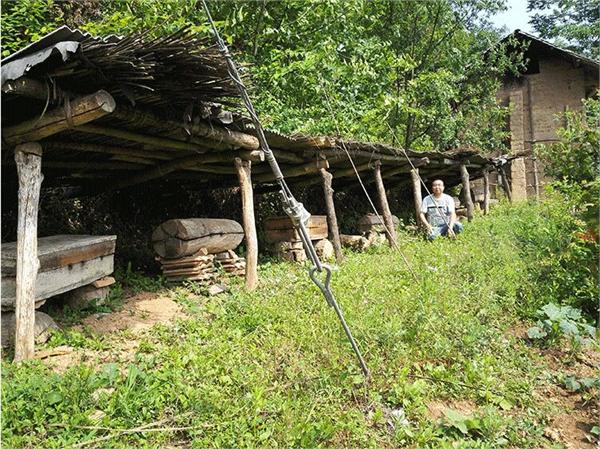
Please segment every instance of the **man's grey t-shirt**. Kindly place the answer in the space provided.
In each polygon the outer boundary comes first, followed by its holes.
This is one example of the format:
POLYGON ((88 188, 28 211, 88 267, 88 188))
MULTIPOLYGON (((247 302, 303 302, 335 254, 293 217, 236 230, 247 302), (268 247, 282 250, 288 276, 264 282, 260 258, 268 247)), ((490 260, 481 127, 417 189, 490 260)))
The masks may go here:
POLYGON ((450 218, 455 209, 454 199, 450 196, 444 193, 440 198, 435 198, 433 194, 431 194, 424 198, 421 208, 422 213, 426 214, 428 222, 432 226, 441 226, 450 222, 450 218))

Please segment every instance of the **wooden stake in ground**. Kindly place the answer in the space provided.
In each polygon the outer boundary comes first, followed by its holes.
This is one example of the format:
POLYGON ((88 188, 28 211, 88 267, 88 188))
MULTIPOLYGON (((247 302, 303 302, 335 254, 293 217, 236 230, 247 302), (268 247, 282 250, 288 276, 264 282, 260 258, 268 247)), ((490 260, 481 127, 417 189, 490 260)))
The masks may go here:
POLYGON ((396 231, 393 222, 392 216, 387 199, 386 193, 381 174, 381 163, 379 160, 374 163, 374 173, 380 207, 386 229, 386 236, 391 247, 397 247, 396 238, 396 231))
POLYGON ((510 202, 512 202, 512 194, 510 184, 507 177, 506 172, 503 166, 499 166, 499 170, 501 177, 503 188, 507 197, 510 202))
POLYGON ((234 162, 239 180, 242 202, 243 227, 245 236, 247 253, 246 256, 246 288, 250 291, 256 288, 258 280, 257 268, 258 250, 257 235, 255 223, 253 197, 253 190, 251 178, 251 162, 243 160, 235 157, 234 162))
POLYGON ((334 191, 332 188, 332 181, 333 175, 324 169, 320 169, 320 174, 322 179, 328 225, 329 236, 332 242, 337 263, 341 263, 343 259, 340 237, 336 214, 334 205, 333 196, 334 191))
POLYGON ((416 168, 410 171, 413 187, 413 194, 415 209, 417 226, 420 226, 420 218, 422 202, 422 195, 421 186, 418 168, 416 168))
POLYGON ((484 193, 483 204, 483 211, 486 216, 489 213, 490 203, 490 199, 489 176, 489 169, 485 168, 483 172, 484 193))
POLYGON ((464 196, 465 204, 467 211, 467 217, 469 222, 473 220, 473 215, 474 207, 471 194, 469 174, 465 164, 461 164, 460 167, 461 178, 463 187, 464 196))
POLYGON ((43 178, 41 171, 42 155, 42 147, 37 143, 26 143, 15 147, 15 157, 19 181, 18 200, 17 249, 16 264, 16 301, 15 308, 16 322, 15 345, 15 362, 33 358, 34 354, 35 296, 35 289, 39 262, 37 252, 37 227, 38 209, 41 185, 43 178))

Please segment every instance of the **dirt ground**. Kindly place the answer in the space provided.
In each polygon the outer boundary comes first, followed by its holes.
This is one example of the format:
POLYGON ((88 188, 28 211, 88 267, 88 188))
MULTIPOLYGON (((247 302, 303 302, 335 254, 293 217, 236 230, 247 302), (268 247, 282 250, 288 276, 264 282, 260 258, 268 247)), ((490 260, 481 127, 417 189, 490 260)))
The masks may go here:
POLYGON ((75 348, 67 346, 60 346, 56 348, 37 351, 36 358, 41 359, 46 365, 59 372, 64 372, 69 366, 79 363, 93 363, 99 365, 107 363, 127 363, 133 361, 140 343, 140 337, 148 330, 156 324, 167 324, 177 319, 186 317, 181 306, 175 302, 165 294, 149 293, 145 292, 127 298, 121 310, 111 313, 100 313, 88 316, 82 320, 81 324, 74 326, 70 329, 100 336, 111 335, 110 349, 101 351, 84 348, 75 348), (118 335, 119 331, 125 331, 123 335, 118 335))

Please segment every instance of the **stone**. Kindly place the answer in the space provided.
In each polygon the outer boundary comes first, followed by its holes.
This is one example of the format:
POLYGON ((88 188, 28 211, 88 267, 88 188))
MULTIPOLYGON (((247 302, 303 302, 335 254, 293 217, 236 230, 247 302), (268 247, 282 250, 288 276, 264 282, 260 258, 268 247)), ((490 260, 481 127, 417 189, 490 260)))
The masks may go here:
POLYGON ((333 259, 335 255, 333 246, 331 242, 327 239, 323 239, 315 242, 315 249, 318 256, 323 260, 329 260, 333 259))
POLYGON ((214 296, 228 291, 227 287, 221 284, 212 284, 208 289, 208 293, 210 296, 214 296))
POLYGON ((65 294, 65 305, 67 305, 73 309, 78 310, 84 309, 95 303, 96 305, 103 304, 109 294, 110 290, 108 286, 96 288, 93 283, 73 290, 65 294))
POLYGON ((369 248, 369 243, 368 239, 362 236, 358 235, 352 235, 340 234, 340 238, 342 246, 358 251, 363 251, 369 248))
MULTIPOLYGON (((35 311, 35 318, 34 333, 36 343, 41 344, 48 340, 50 333, 50 329, 58 329, 58 326, 50 316, 40 311, 35 311)), ((15 312, 2 312, 0 322, 1 332, 0 336, 2 347, 9 347, 14 345, 14 341, 16 326, 15 312)))
POLYGON ((368 247, 373 246, 379 246, 385 244, 387 240, 384 233, 376 232, 368 232, 364 237, 367 239, 368 243, 368 247))

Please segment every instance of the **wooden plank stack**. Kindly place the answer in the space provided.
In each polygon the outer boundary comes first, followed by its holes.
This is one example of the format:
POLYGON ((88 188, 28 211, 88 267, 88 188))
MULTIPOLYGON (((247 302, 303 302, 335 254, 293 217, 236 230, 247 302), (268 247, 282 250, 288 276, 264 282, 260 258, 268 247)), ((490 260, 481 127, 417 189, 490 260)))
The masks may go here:
POLYGON ((240 257, 232 250, 227 250, 229 251, 222 252, 215 255, 215 263, 221 267, 228 274, 232 276, 244 276, 246 268, 246 262, 244 258, 240 257))
POLYGON ((191 256, 178 258, 174 259, 158 258, 162 268, 162 272, 168 282, 196 281, 203 284, 209 284, 217 278, 217 271, 214 264, 214 260, 215 256, 207 253, 206 249, 202 249, 198 253, 191 256))
MULTIPOLYGON (((280 217, 271 217, 265 220, 264 224, 265 238, 272 251, 277 257, 287 261, 302 262, 307 259, 300 236, 294 227, 290 218, 286 216, 280 217)), ((322 240, 327 239, 328 233, 328 229, 326 216, 318 216, 312 215, 308 221, 307 228, 311 241, 316 244, 322 240)))

